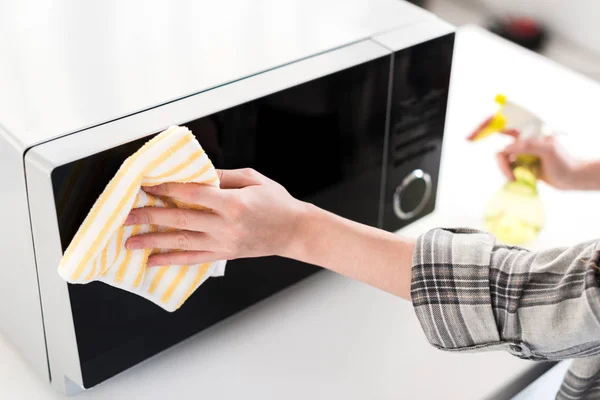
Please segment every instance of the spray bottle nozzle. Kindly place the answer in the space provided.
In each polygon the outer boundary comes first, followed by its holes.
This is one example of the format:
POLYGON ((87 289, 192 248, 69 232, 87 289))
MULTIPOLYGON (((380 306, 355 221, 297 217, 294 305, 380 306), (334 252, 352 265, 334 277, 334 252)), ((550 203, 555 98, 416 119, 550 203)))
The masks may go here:
POLYGON ((506 96, 502 94, 498 94, 497 96, 496 94, 495 100, 499 105, 503 106, 506 104, 507 98, 506 96))

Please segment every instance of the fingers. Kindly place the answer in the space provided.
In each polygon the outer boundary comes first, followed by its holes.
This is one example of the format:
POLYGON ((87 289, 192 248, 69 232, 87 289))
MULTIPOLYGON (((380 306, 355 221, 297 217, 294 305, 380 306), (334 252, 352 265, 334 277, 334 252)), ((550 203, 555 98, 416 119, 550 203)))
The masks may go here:
POLYGON ((504 174, 507 179, 511 181, 515 179, 514 175, 511 168, 511 161, 509 153, 501 152, 496 155, 498 163, 502 173, 504 174))
POLYGON ((127 250, 146 249, 161 249, 184 250, 203 250, 215 244, 213 240, 206 234, 201 232, 183 231, 172 232, 150 233, 133 236, 127 240, 126 244, 127 250))
POLYGON ((205 232, 213 230, 218 223, 221 217, 215 214, 207 212, 187 209, 171 208, 149 207, 135 209, 131 211, 126 220, 124 225, 129 225, 146 224, 177 228, 183 230, 188 230, 205 232))
POLYGON ((489 117, 476 128, 467 138, 467 140, 471 141, 475 139, 479 134, 489 123, 492 119, 494 117, 489 117))
POLYGON ((173 198, 181 201, 187 203, 200 205, 215 210, 221 210, 224 206, 225 201, 228 195, 226 192, 212 186, 193 183, 166 183, 161 185, 143 187, 144 191, 157 196, 164 196, 173 198))
POLYGON ((521 140, 513 143, 508 146, 503 150, 496 155, 498 163, 502 173, 507 179, 511 181, 515 179, 513 171, 512 166, 513 161, 515 161, 517 155, 527 153, 531 146, 527 141, 521 140))
MULTIPOLYGON (((212 186, 192 183, 166 183, 154 186, 147 186, 142 189, 147 192, 154 195, 174 198, 184 202, 201 205, 213 209, 218 210, 223 209, 229 195, 228 193, 212 186)), ((220 189, 237 189, 257 185, 263 182, 264 178, 261 174, 250 168, 227 170, 216 170, 220 178, 220 189)))
POLYGON ((535 137, 530 139, 518 140, 508 146, 502 151, 497 154, 497 160, 502 172, 508 179, 515 180, 511 165, 516 160, 518 155, 530 155, 540 157, 544 162, 551 163, 556 159, 555 146, 555 141, 553 137, 548 136, 546 137, 535 137))
POLYGON ((541 156, 550 155, 555 148, 554 138, 550 136, 545 137, 536 137, 522 140, 518 140, 506 147, 503 151, 511 155, 526 154, 541 156))
POLYGON ((223 189, 237 189, 260 184, 263 180, 263 176, 256 171, 250 168, 243 168, 245 169, 225 170, 217 170, 220 178, 220 187, 223 189))
MULTIPOLYGON (((480 133, 486 128, 493 118, 494 117, 489 117, 476 128, 467 138, 467 140, 471 141, 475 140, 480 133)), ((516 129, 506 129, 497 132, 514 138, 519 140, 520 132, 516 129)))
POLYGON ((520 133, 518 130, 514 129, 506 129, 508 130, 503 130, 499 132, 501 133, 514 138, 515 139, 519 139, 520 135, 520 133))
POLYGON ((149 257, 147 264, 150 267, 157 266, 180 265, 186 265, 201 264, 209 262, 212 262, 224 259, 225 258, 217 253, 205 251, 187 251, 183 252, 177 252, 157 254, 149 257))
POLYGON ((504 148, 505 149, 501 152, 511 156, 514 155, 521 154, 526 151, 530 151, 531 145, 526 140, 522 140, 520 141, 516 141, 504 148))

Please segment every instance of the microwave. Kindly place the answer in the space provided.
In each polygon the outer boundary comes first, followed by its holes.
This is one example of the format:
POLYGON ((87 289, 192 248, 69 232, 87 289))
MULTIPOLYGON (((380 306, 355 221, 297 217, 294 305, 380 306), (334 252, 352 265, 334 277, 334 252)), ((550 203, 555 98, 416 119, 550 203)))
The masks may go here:
MULTIPOLYGON (((116 21, 107 28, 82 16, 48 21, 39 44, 14 25, 15 52, 10 65, 1 68, 14 74, 0 79, 5 90, 0 95, 0 174, 4 189, 1 197, 3 277, 0 281, 0 323, 2 331, 34 369, 59 392, 71 395, 95 386, 227 318, 320 271, 319 267, 277 257, 229 260, 225 276, 207 280, 177 311, 170 313, 140 297, 97 281, 85 285, 67 284, 56 272, 61 256, 96 199, 122 163, 146 141, 172 124, 188 126, 218 169, 251 167, 280 183, 293 195, 349 219, 394 232, 433 211, 435 207, 455 36, 454 27, 412 4, 396 0, 380 0, 372 2, 348 1, 342 9, 328 0, 313 2, 290 1, 294 12, 275 12, 269 7, 250 8, 242 1, 234 11, 216 3, 215 19, 241 24, 230 32, 210 36, 213 25, 193 22, 198 2, 189 1, 172 3, 168 11, 155 9, 154 25, 143 19, 152 12, 116 23, 119 14, 97 9, 91 11, 116 21), (310 12, 306 3, 323 12, 310 12), (184 24, 178 30, 171 18, 184 24), (76 28, 82 28, 80 35, 71 35, 76 28)), ((83 6, 76 6, 68 12, 83 14, 83 6)), ((270 7, 287 7, 272 0, 270 7)))

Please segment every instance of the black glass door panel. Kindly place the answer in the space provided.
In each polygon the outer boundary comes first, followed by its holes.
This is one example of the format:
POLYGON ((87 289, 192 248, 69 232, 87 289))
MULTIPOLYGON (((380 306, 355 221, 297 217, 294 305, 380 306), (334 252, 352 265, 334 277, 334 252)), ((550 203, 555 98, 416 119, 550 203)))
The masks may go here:
POLYGON ((390 231, 396 231, 435 209, 436 194, 445 123, 453 52, 454 34, 450 34, 395 53, 394 58, 391 112, 386 184, 385 189, 383 215, 383 228, 390 231), (424 190, 425 181, 420 178, 415 179, 401 193, 399 201, 402 210, 407 212, 418 211, 413 215, 399 216, 394 208, 394 195, 405 182, 422 173, 430 182, 430 191, 424 190))
MULTIPOLYGON (((344 216, 373 226, 377 224, 390 63, 390 57, 384 57, 185 124, 195 135, 217 168, 233 168, 252 167, 285 186, 292 195, 344 216)), ((229 261, 224 277, 208 279, 176 312, 170 313, 142 298, 99 282, 68 286, 85 388, 91 387, 231 315, 318 271, 314 266, 276 257, 229 261)), ((63 252, 96 199, 124 160, 150 138, 150 136, 57 168, 52 175, 63 252)))

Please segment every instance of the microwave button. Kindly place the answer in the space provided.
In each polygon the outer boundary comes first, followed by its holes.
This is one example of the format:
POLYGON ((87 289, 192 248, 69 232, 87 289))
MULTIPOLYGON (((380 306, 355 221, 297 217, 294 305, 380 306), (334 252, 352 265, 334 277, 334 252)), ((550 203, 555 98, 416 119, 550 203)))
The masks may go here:
POLYGON ((406 176, 400 185, 397 186, 393 196, 393 210, 397 217, 402 220, 408 220, 413 218, 421 212, 427 203, 432 193, 432 181, 430 175, 420 169, 416 169, 406 176), (403 199, 407 200, 403 205, 403 199))

